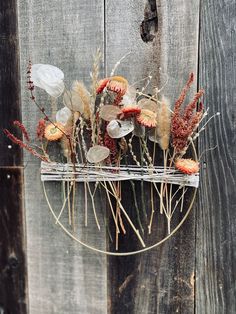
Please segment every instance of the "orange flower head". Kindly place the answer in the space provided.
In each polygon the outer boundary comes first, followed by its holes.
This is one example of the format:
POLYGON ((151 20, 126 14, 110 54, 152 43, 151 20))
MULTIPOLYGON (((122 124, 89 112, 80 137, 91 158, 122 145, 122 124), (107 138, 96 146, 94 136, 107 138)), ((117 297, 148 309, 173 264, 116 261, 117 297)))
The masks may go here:
POLYGON ((140 114, 137 116, 137 120, 141 125, 152 128, 157 126, 157 117, 156 113, 150 110, 146 109, 142 109, 140 114))
POLYGON ((99 81, 98 86, 96 90, 97 95, 98 94, 102 93, 104 89, 107 85, 110 79, 111 78, 105 78, 99 81))
POLYGON ((120 76, 115 76, 111 77, 107 85, 106 86, 109 91, 112 91, 122 96, 126 93, 128 86, 128 82, 124 77, 120 76))
POLYGON ((141 109, 138 106, 134 105, 129 105, 131 106, 127 106, 121 109, 122 113, 120 114, 120 118, 123 119, 125 119, 133 117, 140 114, 141 113, 141 109))
POLYGON ((46 126, 48 127, 45 128, 45 132, 44 134, 45 138, 49 141, 56 141, 62 138, 64 130, 64 126, 60 123, 56 123, 52 124, 52 123, 46 126))
POLYGON ((184 173, 189 175, 194 174, 198 172, 199 172, 199 163, 191 159, 187 159, 182 158, 178 159, 177 160, 175 163, 175 167, 180 171, 184 173))

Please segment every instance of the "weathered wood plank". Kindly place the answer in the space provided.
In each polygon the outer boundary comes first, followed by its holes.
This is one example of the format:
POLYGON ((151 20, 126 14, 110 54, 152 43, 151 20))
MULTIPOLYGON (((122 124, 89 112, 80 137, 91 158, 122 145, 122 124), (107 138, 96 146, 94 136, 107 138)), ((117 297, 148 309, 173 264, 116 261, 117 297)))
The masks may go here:
MULTIPOLYGON (((106 8, 106 29, 107 33, 106 42, 106 66, 108 76, 112 67, 120 57, 130 50, 132 54, 120 65, 118 73, 127 77, 130 83, 142 79, 152 72, 154 86, 163 86, 168 75, 168 83, 163 92, 171 100, 172 105, 179 94, 190 71, 197 73, 198 49, 198 35, 199 1, 174 0, 170 1, 156 1, 156 6, 158 21, 158 33, 155 35, 155 26, 150 27, 151 34, 156 38, 152 41, 153 36, 146 35, 151 41, 147 43, 143 42, 140 35, 140 25, 146 16, 155 16, 153 8, 154 1, 123 1, 117 5, 116 1, 108 0, 106 8), (146 6, 145 16, 144 10, 146 6)), ((111 313, 172 313, 176 312, 187 313, 194 313, 195 234, 194 213, 193 211, 186 223, 178 233, 164 244, 153 250, 134 257, 109 258, 109 273, 111 280, 109 292, 111 300, 109 304, 111 313)))
POLYGON ((4 168, 0 168, 0 193, 1 197, 0 214, 0 313, 21 313, 23 314, 27 312, 27 280, 26 276, 25 243, 25 238, 24 229, 25 223, 23 213, 23 170, 20 168, 4 168))
POLYGON ((201 151, 218 145, 215 150, 205 153, 201 159, 204 164, 202 182, 199 197, 199 207, 197 211, 196 276, 196 313, 206 313, 219 314, 236 312, 236 304, 235 300, 236 290, 236 257, 235 253, 236 219, 236 195, 235 191, 236 179, 235 157, 236 159, 235 136, 236 129, 235 124, 235 91, 236 75, 235 66, 236 52, 235 48, 236 36, 235 24, 236 4, 234 0, 228 1, 208 0, 202 2, 201 15, 200 13, 201 25, 199 74, 199 83, 206 88, 205 103, 210 109, 210 115, 220 110, 221 116, 210 123, 199 143, 201 151))
POLYGON ((19 73, 18 36, 17 25, 17 9, 15 0, 8 1, 1 1, 0 6, 0 122, 1 126, 0 137, 0 166, 21 165, 22 157, 21 149, 17 146, 13 146, 3 133, 1 129, 7 128, 11 130, 16 129, 10 125, 15 120, 20 119, 20 96, 19 73))
MULTIPOLYGON (((45 200, 40 180, 39 162, 25 154, 25 161, 27 165, 25 171, 25 199, 27 224, 29 288, 29 309, 31 314, 94 313, 106 313, 107 301, 106 292, 106 260, 105 256, 95 254, 85 249, 65 235, 59 227, 55 225, 45 200)), ((35 137, 35 130, 40 114, 29 100, 25 86, 25 71, 29 56, 34 63, 47 63, 55 65, 62 69, 65 74, 67 87, 76 79, 80 79, 89 84, 90 80, 89 73, 92 67, 93 55, 98 47, 104 50, 104 23, 103 19, 104 11, 103 2, 75 1, 30 1, 20 0, 19 5, 19 21, 20 31, 22 91, 23 120, 30 132, 31 136, 35 137)), ((90 234, 85 232, 84 239, 101 248, 106 240, 103 232, 90 234)), ((52 183, 49 189, 49 196, 58 210, 61 192, 57 185, 52 183)), ((80 191, 78 209, 83 211, 83 201, 82 197, 83 191, 80 191)), ((89 226, 95 226, 94 218, 90 207, 89 226)), ((45 103, 45 108, 49 113, 50 109, 46 104, 50 101, 40 96, 39 101, 45 103)), ((82 229, 82 219, 78 222, 82 229)), ((62 102, 57 105, 63 107, 62 102)))
POLYGON ((2 131, 5 127, 17 133, 19 133, 10 124, 15 120, 19 120, 21 115, 20 102, 19 63, 18 37, 17 22, 17 6, 15 0, 10 0, 0 2, 0 193, 1 197, 0 208, 0 313, 21 313, 23 314, 27 312, 27 289, 25 234, 25 222, 23 202, 23 182, 22 153, 20 148, 9 141, 2 131))

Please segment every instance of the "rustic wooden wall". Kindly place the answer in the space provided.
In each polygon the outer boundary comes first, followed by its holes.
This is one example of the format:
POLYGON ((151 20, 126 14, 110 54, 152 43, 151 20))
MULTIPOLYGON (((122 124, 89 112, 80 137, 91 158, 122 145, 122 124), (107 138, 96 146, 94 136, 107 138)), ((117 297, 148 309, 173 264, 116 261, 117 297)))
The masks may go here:
MULTIPOLYGON (((35 63, 48 63, 56 65, 64 71, 68 86, 74 78, 82 78, 88 84, 92 57, 98 47, 102 49, 103 65, 101 71, 108 74, 117 60, 127 52, 133 53, 120 65, 120 73, 133 82, 146 76, 152 71, 155 84, 163 85, 168 74, 168 84, 164 91, 171 100, 176 98, 190 71, 194 71, 198 78, 195 87, 202 86, 207 90, 205 101, 211 112, 221 111, 221 118, 210 125, 199 145, 201 150, 217 145, 217 149, 203 155, 202 182, 197 205, 180 231, 166 243, 151 251, 134 257, 107 257, 92 253, 72 241, 54 225, 43 196, 39 173, 39 162, 24 154, 24 182, 27 246, 29 314, 46 313, 157 313, 235 313, 235 245, 233 241, 235 234, 235 144, 235 113, 233 105, 235 101, 235 26, 236 6, 233 0, 169 0, 124 0, 119 2, 112 0, 97 1, 75 0, 50 1, 18 0, 18 12, 21 77, 21 91, 23 120, 33 137, 35 133, 35 124, 41 115, 29 101, 26 89, 26 68, 29 57, 35 63)), ((9 143, 1 138, 1 184, 4 193, 14 186, 6 183, 6 167, 14 179, 19 203, 7 203, 9 198, 3 198, 0 216, 2 225, 8 223, 9 236, 0 230, 1 246, 8 249, 0 250, 0 282, 0 311, 7 312, 8 307, 14 303, 13 313, 26 313, 24 247, 24 217, 21 206, 22 190, 19 183, 23 179, 21 152, 14 147, 15 154, 10 154, 6 147, 9 143), (15 230, 17 230, 17 249, 14 257, 19 255, 20 265, 14 272, 18 279, 4 275, 14 246, 15 230), (19 289, 10 291, 13 283, 21 282, 19 289), (8 296, 2 293, 4 286, 10 287, 8 296), (7 221, 6 213, 12 213, 7 221), (11 170, 13 165, 19 168, 11 170), (9 228, 12 223, 16 228, 9 228)), ((20 116, 19 105, 18 72, 18 56, 17 30, 14 15, 16 2, 12 0, 0 5, 1 19, 1 56, 7 56, 8 64, 0 59, 1 113, 4 128, 7 120, 16 119, 20 116), (13 83, 15 93, 11 93, 13 83)), ((101 234, 96 243, 102 247, 106 245, 105 235, 101 234)))
POLYGON ((24 224, 25 220, 23 206, 23 164, 22 153, 19 147, 11 143, 3 134, 2 129, 7 127, 15 132, 14 127, 9 126, 14 120, 19 119, 21 115, 20 100, 20 86, 18 34, 17 27, 17 6, 15 0, 1 1, 0 6, 0 313, 26 313, 27 305, 27 287, 25 250, 25 235, 24 224))
POLYGON ((236 313, 236 259, 235 249, 236 221, 236 195, 235 191, 236 169, 235 165, 236 149, 235 143, 236 135, 236 112, 235 108, 236 100, 236 48, 236 4, 234 0, 226 1, 214 0, 202 1, 200 20, 201 22, 199 66, 199 84, 206 88, 205 104, 210 107, 210 115, 218 111, 222 114, 215 122, 210 124, 200 142, 200 150, 203 151, 207 148, 217 145, 216 149, 203 155, 202 161, 203 165, 197 212, 196 239, 196 313, 236 313))

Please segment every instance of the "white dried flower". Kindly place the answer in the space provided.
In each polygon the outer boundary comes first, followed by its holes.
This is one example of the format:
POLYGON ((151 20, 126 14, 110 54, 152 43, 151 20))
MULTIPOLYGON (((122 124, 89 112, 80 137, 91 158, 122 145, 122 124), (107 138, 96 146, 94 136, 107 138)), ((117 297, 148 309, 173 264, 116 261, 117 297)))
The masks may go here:
POLYGON ((63 92, 65 87, 63 82, 64 78, 64 73, 58 68, 54 66, 46 64, 35 64, 32 66, 31 75, 32 80, 34 84, 34 85, 39 87, 43 89, 51 96, 56 98, 60 96, 63 92))

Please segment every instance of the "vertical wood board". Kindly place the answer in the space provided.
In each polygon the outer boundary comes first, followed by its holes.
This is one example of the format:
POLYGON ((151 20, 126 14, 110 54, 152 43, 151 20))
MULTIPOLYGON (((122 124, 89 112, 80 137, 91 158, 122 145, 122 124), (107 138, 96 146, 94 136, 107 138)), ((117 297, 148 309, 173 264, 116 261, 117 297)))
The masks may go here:
MULTIPOLYGON (((29 286, 29 310, 31 314, 98 313, 106 313, 107 300, 106 295, 106 258, 102 255, 97 255, 85 249, 65 235, 60 228, 56 226, 47 206, 40 181, 40 162, 25 153, 25 199, 27 230, 29 286)), ((19 23, 22 89, 22 101, 23 121, 30 132, 31 138, 35 137, 36 127, 40 114, 35 106, 30 102, 28 92, 26 88, 26 69, 28 60, 30 57, 33 63, 48 63, 59 67, 65 73, 65 82, 68 88, 74 79, 82 80, 89 85, 93 56, 99 46, 103 52, 104 25, 103 16, 104 10, 102 2, 74 1, 54 1, 49 2, 41 1, 19 1, 19 23)), ((60 191, 53 183, 48 187, 49 195, 55 207, 59 207, 60 191)), ((44 105, 46 111, 50 113, 50 108, 47 104, 51 100, 46 97, 39 96, 40 92, 37 92, 38 101, 44 105)), ((92 241, 97 245, 105 245, 105 238, 103 232, 96 238, 91 234, 92 241)), ((91 212, 89 216, 89 224, 94 224, 94 219, 91 212)), ((59 103, 57 107, 61 108, 63 104, 59 103)), ((82 198, 82 190, 79 194, 82 198)))
MULTIPOLYGON (((121 64, 117 73, 126 77, 132 83, 153 74, 153 85, 160 88, 164 85, 168 76, 168 81, 162 93, 168 97, 173 105, 187 79, 189 72, 194 71, 196 76, 195 86, 190 94, 191 96, 196 92, 198 59, 199 1, 186 1, 180 0, 166 1, 156 1, 156 6, 158 21, 158 31, 155 35, 155 39, 147 43, 143 42, 140 35, 140 25, 144 19, 144 15, 151 14, 147 10, 154 1, 124 1, 118 5, 114 0, 108 0, 106 8, 106 66, 108 76, 113 65, 123 55, 127 52, 133 52, 121 64)), ((188 313, 194 313, 195 236, 195 215, 193 211, 180 230, 169 240, 155 249, 133 257, 109 258, 110 276, 111 280, 110 287, 110 313, 171 313, 175 312, 188 313)))
POLYGON ((236 223, 236 215, 235 211, 236 205, 235 181, 236 175, 236 154, 235 139, 236 129, 235 119, 236 113, 235 109, 236 97, 236 73, 235 69, 236 51, 235 47, 236 37, 236 1, 209 1, 202 1, 200 18, 201 24, 199 70, 199 82, 206 90, 204 102, 209 109, 209 117, 218 111, 222 114, 211 121, 204 132, 204 136, 200 138, 199 144, 201 151, 217 146, 215 149, 204 153, 202 160, 203 165, 197 216, 196 261, 196 313, 206 313, 219 314, 236 312, 235 296, 236 292, 236 255, 235 251, 236 223))

